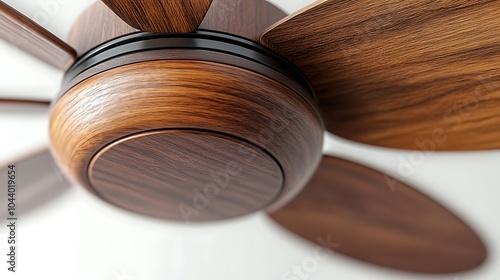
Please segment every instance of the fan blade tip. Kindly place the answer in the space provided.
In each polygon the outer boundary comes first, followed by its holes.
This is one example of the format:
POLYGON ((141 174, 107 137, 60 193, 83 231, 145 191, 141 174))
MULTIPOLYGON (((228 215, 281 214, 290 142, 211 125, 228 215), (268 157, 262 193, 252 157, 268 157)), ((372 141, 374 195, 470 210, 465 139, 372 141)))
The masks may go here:
POLYGON ((423 194, 400 182, 397 191, 393 192, 387 182, 384 174, 358 164, 342 159, 325 156, 317 172, 306 188, 288 205, 275 213, 269 214, 271 218, 283 227, 300 236, 323 247, 328 247, 336 252, 368 263, 393 269, 428 274, 442 274, 462 272, 475 269, 486 261, 488 253, 485 244, 476 232, 462 220, 441 205, 423 194), (340 246, 327 246, 336 243, 340 246))

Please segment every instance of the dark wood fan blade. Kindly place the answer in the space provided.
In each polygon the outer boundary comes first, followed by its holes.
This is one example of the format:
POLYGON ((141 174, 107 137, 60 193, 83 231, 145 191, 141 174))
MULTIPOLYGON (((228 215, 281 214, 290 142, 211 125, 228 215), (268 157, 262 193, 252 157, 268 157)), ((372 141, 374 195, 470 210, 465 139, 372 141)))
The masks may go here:
POLYGON ((182 33, 192 32, 199 26, 202 21, 213 0, 138 0, 134 1, 126 0, 101 0, 122 19, 134 28, 149 32, 182 33))
POLYGON ((342 137, 360 142, 388 147, 425 150, 472 150, 500 148, 500 115, 498 111, 500 100, 500 7, 498 1, 483 0, 431 1, 397 1, 393 0, 371 1, 367 0, 345 1, 323 0, 285 19, 268 30, 261 38, 262 43, 287 57, 303 70, 315 86, 329 131, 342 137))
POLYGON ((5 105, 13 105, 18 106, 16 105, 25 106, 34 106, 32 105, 39 106, 48 106, 52 103, 51 102, 47 100, 38 100, 20 99, 16 99, 0 98, 0 106, 5 105))
POLYGON ((462 221, 446 209, 428 197, 401 183, 393 180, 374 170, 345 160, 325 156, 318 171, 305 189, 288 206, 270 215, 274 220, 291 231, 309 240, 330 248, 339 253, 370 263, 396 269, 422 273, 451 273, 472 269, 480 265, 486 258, 486 249, 479 237, 462 221))
POLYGON ((0 38, 1 38, 18 47, 60 69, 65 70, 75 61, 76 51, 71 47, 51 33, 36 23, 15 10, 0 0, 0 38))
MULTIPOLYGON (((71 185, 56 165, 49 151, 45 150, 36 153, 29 157, 15 162, 7 163, 15 165, 16 196, 16 216, 19 217, 47 203, 68 189, 71 185)), ((0 166, 0 178, 6 180, 8 173, 8 165, 0 166)), ((0 191, 0 197, 1 201, 7 201, 7 190, 0 191)), ((3 216, 3 221, 7 218, 3 216)), ((1 212, 5 214, 6 210, 1 212)))
POLYGON ((265 0, 216 0, 212 4, 199 28, 219 31, 237 35, 258 41, 262 33, 271 25, 286 17, 286 14, 278 8, 265 0))

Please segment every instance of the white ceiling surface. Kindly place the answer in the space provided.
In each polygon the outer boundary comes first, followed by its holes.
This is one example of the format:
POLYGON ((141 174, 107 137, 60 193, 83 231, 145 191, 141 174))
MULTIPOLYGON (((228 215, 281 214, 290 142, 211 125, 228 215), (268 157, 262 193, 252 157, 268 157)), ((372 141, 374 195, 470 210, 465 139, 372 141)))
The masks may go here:
MULTIPOLYGON (((315 247, 279 228, 262 213, 226 222, 189 226, 164 222, 124 212, 102 203, 79 188, 75 187, 51 203, 24 217, 18 223, 19 259, 18 274, 7 273, 5 258, 6 251, 6 226, 0 226, 0 279, 72 279, 119 280, 194 279, 240 280, 269 279, 301 279, 284 276, 286 272, 313 255, 315 247)), ((329 154, 338 155, 361 162, 404 180, 443 203, 471 224, 485 240, 489 249, 489 261, 478 270, 464 274, 433 276, 409 274, 368 265, 337 255, 332 255, 309 274, 307 279, 476 279, 500 279, 500 225, 499 212, 500 152, 428 154, 411 175, 398 173, 398 165, 412 156, 410 152, 381 149, 346 142, 332 137, 327 139, 326 149, 329 154)), ((57 93, 62 73, 4 43, 0 43, 0 97, 52 97, 57 93)), ((0 111, 0 164, 44 146, 47 142, 47 116, 44 112, 18 114, 0 111)), ((44 26, 60 37, 65 38, 73 19, 93 0, 70 1, 66 0, 5 0, 31 18, 37 17, 46 19, 44 26), (44 3, 57 3, 48 10, 44 3)), ((297 1, 273 0, 287 12, 292 12, 314 1, 297 1)), ((5 208, 5 202, 0 202, 0 207, 5 208)))

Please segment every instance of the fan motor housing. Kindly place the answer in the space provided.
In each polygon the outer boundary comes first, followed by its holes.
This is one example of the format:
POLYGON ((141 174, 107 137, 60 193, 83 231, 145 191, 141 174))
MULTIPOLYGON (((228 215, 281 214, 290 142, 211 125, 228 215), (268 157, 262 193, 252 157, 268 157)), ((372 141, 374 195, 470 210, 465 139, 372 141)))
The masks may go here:
POLYGON ((139 33, 121 37, 96 47, 80 58, 66 74, 62 93, 52 107, 50 130, 53 152, 64 170, 80 184, 99 197, 119 207, 158 218, 181 221, 208 221, 236 217, 264 209, 272 211, 282 206, 301 190, 318 165, 321 155, 324 128, 312 88, 306 78, 288 61, 262 46, 244 38, 212 31, 199 31, 187 34, 157 34, 139 33))

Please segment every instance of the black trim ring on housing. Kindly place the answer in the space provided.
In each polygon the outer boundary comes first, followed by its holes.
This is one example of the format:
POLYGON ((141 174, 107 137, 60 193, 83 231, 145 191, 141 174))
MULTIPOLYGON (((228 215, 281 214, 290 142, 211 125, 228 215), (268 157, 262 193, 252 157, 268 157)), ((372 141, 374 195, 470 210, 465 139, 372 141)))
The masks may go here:
POLYGON ((282 56, 271 50, 255 42, 245 38, 225 33, 205 30, 198 30, 191 33, 174 34, 168 33, 147 33, 141 32, 123 36, 107 42, 89 51, 77 60, 64 76, 64 84, 66 84, 83 72, 97 65, 114 58, 133 53, 161 49, 189 49, 206 50, 228 54, 244 58, 260 64, 275 70, 294 80, 307 89, 312 98, 316 99, 313 87, 304 74, 294 65, 282 56))

